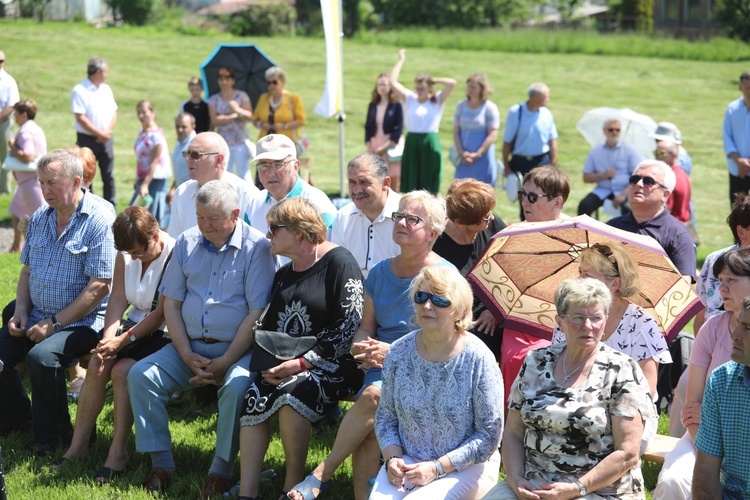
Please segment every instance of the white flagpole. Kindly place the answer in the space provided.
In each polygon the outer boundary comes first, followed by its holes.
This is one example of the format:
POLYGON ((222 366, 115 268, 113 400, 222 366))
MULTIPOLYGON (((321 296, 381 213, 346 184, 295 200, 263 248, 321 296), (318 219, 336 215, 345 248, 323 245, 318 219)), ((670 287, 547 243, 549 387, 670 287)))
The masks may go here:
POLYGON ((342 0, 339 0, 339 10, 340 14, 339 19, 340 55, 340 68, 339 89, 340 107, 338 116, 340 141, 339 141, 340 173, 340 197, 345 199, 346 195, 345 186, 347 178, 345 168, 346 161, 345 158, 345 122, 346 116, 344 110, 344 77, 343 70, 344 52, 343 43, 344 39, 343 24, 343 9, 342 0))

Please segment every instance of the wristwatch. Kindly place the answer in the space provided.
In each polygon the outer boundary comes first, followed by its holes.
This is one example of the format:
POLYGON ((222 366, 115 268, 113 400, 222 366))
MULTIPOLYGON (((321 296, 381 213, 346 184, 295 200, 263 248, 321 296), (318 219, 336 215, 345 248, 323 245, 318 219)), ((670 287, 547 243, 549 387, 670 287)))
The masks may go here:
POLYGON ((54 315, 50 318, 53 324, 53 333, 57 333, 62 330, 63 326, 57 319, 55 315, 54 315))
POLYGON ((573 483, 578 487, 579 491, 579 496, 584 498, 587 494, 587 490, 583 484, 579 481, 577 480, 573 483))
POLYGON ((433 462, 436 469, 436 474, 438 480, 446 475, 446 473, 444 470, 442 465, 439 460, 434 460, 433 462))
POLYGON ((128 338, 131 343, 133 343, 137 341, 137 337, 132 333, 132 329, 128 331, 129 335, 128 338))

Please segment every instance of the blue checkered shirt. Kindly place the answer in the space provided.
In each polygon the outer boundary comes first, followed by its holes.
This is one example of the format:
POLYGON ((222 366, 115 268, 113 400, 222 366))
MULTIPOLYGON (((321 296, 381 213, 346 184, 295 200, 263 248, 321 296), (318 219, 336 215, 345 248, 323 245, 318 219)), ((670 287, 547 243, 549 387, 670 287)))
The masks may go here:
MULTIPOLYGON (((27 324, 30 328, 42 319, 51 317, 70 305, 86 287, 91 279, 112 279, 116 254, 112 230, 113 213, 101 209, 88 192, 84 190, 84 196, 59 239, 56 232, 57 212, 46 203, 33 214, 29 223, 27 238, 20 257, 21 263, 29 268, 29 289, 32 305, 27 324)), ((103 327, 107 302, 106 298, 89 314, 65 327, 88 326, 97 331, 103 327)))
POLYGON ((707 382, 702 405, 701 420, 695 442, 696 448, 706 455, 723 458, 721 466, 721 481, 724 498, 739 499, 746 498, 750 491, 750 369, 744 365, 730 361, 714 369, 707 382))

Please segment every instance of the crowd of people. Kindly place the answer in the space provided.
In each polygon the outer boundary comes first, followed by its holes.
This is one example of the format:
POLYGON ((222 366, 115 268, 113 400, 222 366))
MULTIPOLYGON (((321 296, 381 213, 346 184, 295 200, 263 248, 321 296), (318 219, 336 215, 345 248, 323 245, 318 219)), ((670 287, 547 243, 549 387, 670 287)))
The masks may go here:
MULTIPOLYGON (((276 419, 286 466, 280 498, 311 500, 327 492, 338 466, 353 457, 353 498, 645 498, 640 459, 656 433, 659 369, 672 362, 669 345, 653 317, 632 302, 645 278, 622 243, 595 244, 580 251, 577 278, 560 282, 555 293, 556 328, 543 338, 506 327, 472 291, 466 278, 504 222, 494 215, 500 116, 486 75, 472 74, 454 116, 452 157, 457 175, 444 197, 438 196, 443 157, 436 131, 456 80, 417 73, 412 91, 398 81, 407 53, 402 50, 392 71, 378 75, 365 123, 365 145, 346 167, 351 203, 340 209, 300 175, 301 150, 297 140, 306 120, 300 97, 285 90, 286 73, 276 66, 266 71, 267 90, 256 103, 236 88, 233 68, 218 70, 219 92, 203 102, 198 79, 187 82, 191 95, 175 116, 176 146, 171 154, 151 101, 139 101, 136 111, 142 126, 134 145, 137 168, 130 207, 114 211, 113 134, 118 115, 104 58, 91 57, 87 78, 72 91, 78 147, 48 152, 44 132, 34 122, 37 104, 10 91, 0 51, 0 126, 12 115, 20 130, 3 145, 20 166, 6 169, 18 183, 11 206, 21 269, 15 301, 7 306, 0 335, 0 404, 18 411, 0 413, 0 436, 31 432, 37 455, 53 455, 50 468, 63 469, 86 454, 112 382, 115 428, 108 454, 92 479, 105 486, 127 470, 129 433, 134 428, 136 452, 149 454, 151 467, 142 487, 153 493, 167 493, 178 468, 172 450, 167 403, 175 392, 214 386, 218 407, 214 453, 201 496, 216 499, 230 490, 239 452, 239 499, 260 499, 261 473, 276 419), (341 421, 329 455, 306 475, 305 466, 312 426, 335 414, 344 399, 354 403, 341 421), (68 411, 66 369, 88 360, 74 425, 68 411), (105 186, 102 199, 89 189, 98 161, 105 186), (24 362, 31 389, 30 399, 16 366, 24 362), (248 123, 260 129, 257 142, 249 140, 248 123), (506 479, 497 483, 502 461, 506 479)), ((583 168, 583 182, 598 184, 578 205, 578 214, 590 214, 610 202, 620 215, 608 221, 612 227, 653 237, 707 306, 696 318, 697 341, 670 408, 672 433, 683 437, 666 459, 654 498, 711 498, 749 494, 750 432, 750 249, 750 195, 735 192, 750 166, 736 129, 737 104, 731 104, 725 132, 734 204, 727 220, 737 245, 711 254, 697 274, 689 174, 692 166, 676 126, 665 121, 654 134, 656 160, 646 159, 619 139, 622 127, 617 117, 603 122, 603 143, 593 148, 583 168)), ((568 177, 557 167, 557 132, 545 84, 533 83, 526 101, 509 108, 502 140, 504 176, 519 176, 520 225, 562 220, 571 189, 568 177)), ((750 72, 740 78, 743 111, 750 109, 750 72)))

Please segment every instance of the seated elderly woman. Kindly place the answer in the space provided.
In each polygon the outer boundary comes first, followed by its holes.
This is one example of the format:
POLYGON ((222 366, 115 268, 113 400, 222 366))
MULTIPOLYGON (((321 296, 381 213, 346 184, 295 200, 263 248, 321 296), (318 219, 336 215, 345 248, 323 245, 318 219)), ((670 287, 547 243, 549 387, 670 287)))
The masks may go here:
POLYGON ((566 342, 535 350, 529 353, 513 386, 503 439, 502 456, 507 478, 491 490, 484 499, 607 497, 643 498, 645 494, 639 459, 639 449, 645 421, 653 416, 655 411, 643 372, 634 360, 601 342, 612 300, 610 292, 602 282, 589 278, 563 281, 555 293, 556 319, 566 337, 566 342))
POLYGON ((174 245, 174 240, 165 232, 160 230, 158 220, 144 208, 135 206, 127 208, 117 216, 113 225, 115 245, 119 252, 116 257, 112 288, 109 298, 101 340, 93 351, 88 372, 79 396, 74 433, 69 449, 53 463, 53 469, 62 466, 65 461, 83 456, 87 450, 90 436, 95 430, 96 420, 104 405, 107 382, 112 379, 114 396, 114 430, 112 443, 105 464, 93 477, 100 484, 107 483, 122 473, 128 461, 128 439, 133 422, 133 415, 127 390, 127 375, 135 363, 160 349, 169 342, 164 323, 163 299, 158 292, 158 286, 174 245), (127 309, 127 320, 122 319, 127 309))
POLYGON ((472 324, 472 292, 466 280, 453 268, 429 266, 423 269, 413 281, 409 291, 413 301, 418 329, 394 342, 384 360, 382 395, 376 414, 375 429, 385 463, 378 475, 370 499, 377 500, 409 498, 469 500, 482 497, 497 482, 500 458, 498 448, 503 426, 503 387, 499 369, 493 355, 481 341, 466 331, 472 324))
POLYGON ((446 213, 444 201, 424 191, 412 191, 401 198, 398 212, 393 213, 393 240, 401 249, 401 254, 380 262, 373 267, 364 283, 365 295, 362 322, 352 344, 352 353, 366 371, 364 384, 353 407, 349 409, 341 423, 331 453, 299 484, 292 489, 288 496, 293 500, 311 500, 329 487, 332 475, 348 456, 352 455, 353 468, 354 498, 360 500, 368 498, 370 491, 370 480, 378 474, 380 450, 373 428, 375 414, 381 394, 382 363, 391 343, 412 331, 410 321, 413 315, 413 302, 408 290, 412 280, 426 265, 453 266, 431 250, 445 226, 446 213))
POLYGON ((341 400, 355 394, 362 385, 363 375, 349 351, 352 338, 359 327, 362 316, 362 274, 356 261, 349 251, 326 240, 327 229, 320 214, 310 202, 300 197, 281 200, 268 211, 267 218, 272 254, 288 257, 292 261, 276 272, 270 304, 262 317, 262 329, 285 332, 293 337, 312 336, 317 337, 317 344, 304 355, 262 371, 245 396, 246 404, 240 420, 241 477, 240 498, 258 498, 262 464, 271 436, 270 418, 278 412, 280 433, 286 461, 285 491, 303 479, 312 422, 317 422, 341 400))

